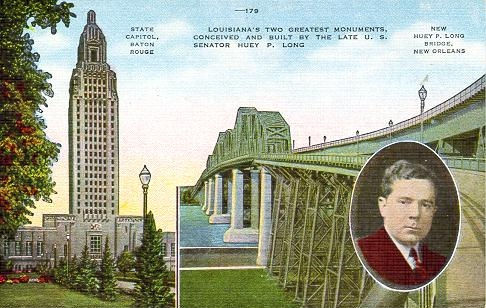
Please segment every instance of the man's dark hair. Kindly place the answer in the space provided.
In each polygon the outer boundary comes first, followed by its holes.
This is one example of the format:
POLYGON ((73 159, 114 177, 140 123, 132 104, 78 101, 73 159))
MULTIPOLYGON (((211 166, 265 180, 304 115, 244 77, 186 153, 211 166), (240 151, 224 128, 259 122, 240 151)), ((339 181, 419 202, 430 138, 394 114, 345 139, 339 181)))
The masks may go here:
POLYGON ((436 177, 435 173, 427 168, 423 165, 418 163, 413 163, 406 160, 398 160, 386 169, 383 176, 381 186, 381 196, 386 197, 393 191, 391 187, 396 180, 409 179, 423 179, 430 180, 436 187, 436 177))

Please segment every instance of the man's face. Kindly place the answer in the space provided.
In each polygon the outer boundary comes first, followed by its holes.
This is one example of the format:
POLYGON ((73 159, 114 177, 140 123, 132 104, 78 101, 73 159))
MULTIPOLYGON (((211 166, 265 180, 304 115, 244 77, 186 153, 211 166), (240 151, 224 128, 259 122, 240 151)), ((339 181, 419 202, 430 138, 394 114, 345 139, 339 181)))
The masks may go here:
POLYGON ((434 184, 430 180, 422 179, 401 179, 396 181, 391 185, 392 191, 388 197, 379 197, 378 201, 380 212, 387 230, 396 240, 405 245, 410 247, 425 238, 430 230, 436 209, 434 184))

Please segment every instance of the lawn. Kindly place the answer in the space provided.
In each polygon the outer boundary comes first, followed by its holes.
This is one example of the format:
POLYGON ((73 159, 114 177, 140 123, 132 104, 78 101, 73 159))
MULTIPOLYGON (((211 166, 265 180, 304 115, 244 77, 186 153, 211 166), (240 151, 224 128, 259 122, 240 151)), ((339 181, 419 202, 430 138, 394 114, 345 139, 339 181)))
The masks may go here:
POLYGON ((4 284, 0 285, 0 307, 5 308, 9 307, 16 308, 57 308, 62 307, 68 308, 72 307, 81 308, 87 307, 106 308, 110 307, 117 308, 131 307, 132 303, 131 297, 124 295, 118 295, 117 300, 113 302, 106 302, 94 297, 85 295, 81 293, 65 289, 53 283, 42 284, 32 283, 26 283, 24 284, 4 284))
POLYGON ((181 285, 181 295, 180 293, 181 308, 294 308, 299 306, 292 302, 292 298, 287 294, 274 281, 269 279, 265 271, 260 269, 252 270, 215 270, 181 271, 180 277, 181 285))

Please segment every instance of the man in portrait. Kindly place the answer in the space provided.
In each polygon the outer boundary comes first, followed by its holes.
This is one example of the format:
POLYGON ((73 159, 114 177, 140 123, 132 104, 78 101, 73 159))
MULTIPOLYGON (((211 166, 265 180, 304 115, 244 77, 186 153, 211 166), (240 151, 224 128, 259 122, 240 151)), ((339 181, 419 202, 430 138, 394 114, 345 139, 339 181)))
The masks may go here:
POLYGON ((383 220, 383 226, 372 234, 358 239, 357 243, 365 260, 372 270, 384 280, 393 284, 409 286, 415 286, 424 284, 430 281, 439 273, 446 263, 446 257, 430 250, 424 242, 431 228, 435 213, 440 205, 436 204, 437 194, 436 178, 435 174, 423 165, 405 160, 398 160, 386 169, 381 184, 381 191, 378 201, 379 210, 383 220))

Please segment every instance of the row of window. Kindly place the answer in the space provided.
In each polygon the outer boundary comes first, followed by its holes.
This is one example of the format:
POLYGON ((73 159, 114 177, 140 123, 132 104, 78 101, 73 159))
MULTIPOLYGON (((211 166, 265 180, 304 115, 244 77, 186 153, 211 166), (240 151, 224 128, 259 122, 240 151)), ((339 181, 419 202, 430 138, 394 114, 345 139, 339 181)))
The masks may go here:
MULTIPOLYGON (((107 171, 107 170, 106 166, 102 166, 94 165, 96 166, 89 165, 91 166, 85 166, 85 171, 88 171, 89 168, 89 171, 107 171)), ((78 161, 77 170, 79 171, 81 170, 81 166, 79 162, 78 161)), ((114 169, 114 167, 111 168, 112 172, 116 171, 114 169)), ((87 163, 86 161, 85 163, 87 163)))
MULTIPOLYGON (((107 128, 106 121, 105 123, 95 122, 91 122, 85 121, 84 124, 85 130, 88 127, 93 127, 95 128, 100 127, 107 128)), ((76 121, 77 126, 75 127, 80 127, 81 122, 79 121, 79 117, 77 123, 76 121)))
POLYGON ((91 94, 93 93, 87 93, 85 91, 83 97, 86 98, 107 98, 107 95, 105 93, 101 94, 95 93, 91 94))
MULTIPOLYGON (((106 113, 108 109, 107 108, 105 105, 101 106, 101 105, 98 106, 94 106, 94 108, 90 105, 89 109, 85 103, 84 111, 85 113, 89 112, 106 113)), ((81 108, 79 104, 77 104, 76 107, 76 111, 79 112, 80 112, 81 108)), ((112 103, 112 108, 110 108, 110 110, 113 114, 114 112, 114 106, 112 103)))
MULTIPOLYGON (((99 157, 105 156, 107 155, 102 155, 102 152, 90 151, 84 151, 85 157, 92 157, 90 156, 99 157)), ((92 159, 90 159, 89 162, 92 163, 107 164, 107 160, 105 159, 102 160, 101 157, 99 160, 96 158, 92 159)), ((78 163, 80 163, 80 151, 77 151, 78 163)), ((106 150, 106 148, 104 144, 102 145, 100 145, 100 149, 106 150)), ((97 149, 97 144, 94 144, 94 149, 97 149)), ((88 163, 87 158, 85 158, 85 163, 88 163)), ((111 161, 112 165, 114 163, 113 158, 111 161)), ((114 150, 114 145, 112 145, 112 150, 114 150)))
MULTIPOLYGON (((86 179, 85 184, 86 185, 91 185, 95 185, 94 190, 94 192, 98 192, 98 188, 100 193, 102 192, 107 193, 107 189, 108 188, 104 187, 99 187, 103 185, 103 183, 102 182, 94 181, 94 184, 93 183, 93 181, 89 181, 89 183, 86 179)), ((111 193, 114 193, 115 191, 115 189, 113 188, 111 188, 111 193)), ((79 183, 81 182, 78 178, 77 183, 78 185, 82 185, 79 183)), ((106 186, 107 184, 106 180, 105 182, 104 180, 104 185, 106 186)))
MULTIPOLYGON (((108 205, 108 203, 106 202, 99 202, 95 201, 93 202, 84 202, 84 207, 103 207, 107 207, 108 205)), ((79 200, 77 203, 78 207, 80 207, 81 206, 79 200)), ((111 207, 113 208, 114 207, 114 203, 111 203, 111 207)), ((89 197, 93 197, 91 196, 86 196, 89 197)), ((100 199, 101 201, 101 196, 100 199)))
MULTIPOLYGON (((102 141, 100 136, 99 141, 100 142, 104 141, 102 142, 106 143, 107 142, 107 138, 105 136, 102 141)), ((89 149, 94 149, 93 148, 93 143, 89 143, 89 149)), ((79 141, 77 144, 77 148, 80 149, 81 147, 79 141)), ((85 143, 85 150, 87 150, 88 148, 88 143, 85 143)), ((114 138, 111 138, 111 143, 115 143, 114 138)), ((101 154, 100 155, 101 157, 101 154)), ((106 158, 106 155, 105 156, 106 158)))
POLYGON ((105 76, 100 76, 98 77, 94 76, 94 78, 89 78, 85 77, 84 79, 84 83, 87 84, 100 84, 106 85, 106 79, 102 78, 105 76))
MULTIPOLYGON (((95 135, 94 137, 90 136, 91 137, 85 136, 84 137, 84 141, 86 142, 90 141, 91 142, 103 142, 101 141, 106 140, 106 137, 99 136, 95 135)), ((79 142, 81 139, 80 135, 77 135, 77 141, 79 142)), ((111 134, 114 135, 114 133, 115 132, 111 131, 111 134)), ((112 143, 114 143, 114 139, 113 137, 112 143)))
MULTIPOLYGON (((83 196, 87 199, 94 200, 107 200, 107 195, 95 195, 89 194, 91 195, 87 195, 83 196)), ((113 194, 111 200, 115 200, 115 196, 113 194)), ((90 192, 92 192, 92 190, 90 187, 90 192)), ((85 190, 87 192, 88 192, 86 187, 85 190)), ((78 193, 79 191, 79 186, 78 188, 78 193)), ((79 202, 78 205, 79 207, 79 202)), ((80 197, 79 199, 81 199, 80 197)))
MULTIPOLYGON (((86 209, 84 212, 85 215, 90 214, 106 214, 107 213, 105 209, 103 213, 101 209, 98 211, 96 211, 96 208, 94 213, 90 211, 90 213, 88 213, 86 209)), ((81 209, 78 208, 77 211, 78 214, 81 214, 81 209)), ((112 216, 113 214, 114 216, 115 212, 113 209, 111 212, 112 216)))
MULTIPOLYGON (((170 251, 170 255, 171 257, 175 257, 176 253, 176 248, 175 243, 171 243, 170 251)), ((162 250, 161 252, 163 256, 167 256, 167 243, 162 243, 162 250)))
MULTIPOLYGON (((106 171, 106 167, 104 167, 104 170, 103 170, 101 166, 99 166, 99 169, 97 165, 93 166, 94 165, 85 165, 85 166, 84 170, 86 171, 106 171)), ((112 179, 114 179, 114 173, 112 173, 111 176, 112 179)), ((76 169, 80 170, 80 166, 82 165, 78 165, 78 168, 76 169)), ((106 175, 105 173, 103 178, 107 179, 106 175)), ((112 171, 114 172, 114 167, 112 167, 112 171)))
MULTIPOLYGON (((97 207, 99 203, 100 208, 101 206, 106 204, 105 202, 99 202, 94 201, 94 204, 92 201, 90 202, 84 202, 84 204, 85 208, 87 206, 93 207, 93 205, 95 205, 95 207, 97 207)), ((87 199, 92 200, 93 196, 94 197, 97 197, 97 195, 87 195, 82 197, 86 197, 82 199, 87 199)), ((78 200, 82 200, 81 195, 78 194, 78 200)), ((114 202, 113 203, 112 201, 111 206, 114 207, 114 202)), ((78 201, 77 205, 80 206, 80 202, 78 201)), ((100 201, 102 200, 101 195, 100 197, 100 201)), ((114 198, 113 199, 114 201, 114 198)))
MULTIPOLYGON (((26 241, 25 243, 23 251, 22 249, 22 245, 21 241, 15 241, 14 248, 14 252, 13 256, 34 256, 33 253, 33 242, 31 241, 26 241)), ((43 256, 44 254, 44 242, 40 241, 36 241, 36 252, 35 256, 43 256)), ((4 245, 3 250, 4 257, 5 256, 10 256, 10 242, 6 241, 2 244, 4 245)))
POLYGON ((102 86, 95 87, 97 86, 89 86, 85 85, 84 87, 84 91, 87 92, 87 91, 102 92, 100 91, 106 92, 106 86, 100 87, 102 86))
MULTIPOLYGON (((85 187, 84 192, 92 192, 96 193, 98 192, 103 193, 101 192, 107 193, 106 188, 99 188, 99 191, 97 185, 96 187, 85 187)), ((80 188, 79 185, 77 188, 77 192, 80 192, 80 188)))
MULTIPOLYGON (((98 116, 97 114, 91 115, 93 114, 85 114, 84 117, 85 120, 102 120, 106 121, 107 120, 107 116, 105 115, 100 115, 98 116)), ((110 117, 111 121, 114 121, 114 116, 113 113, 110 117)), ((77 113, 77 120, 80 120, 80 113, 77 113)), ((86 124, 85 127, 87 126, 86 124)))
MULTIPOLYGON (((24 250, 22 252, 22 243, 19 241, 15 241, 14 248, 14 253, 12 256, 33 256, 33 241, 26 241, 24 246, 24 250)), ((91 254, 101 254, 101 235, 90 235, 90 244, 89 246, 91 254)), ((45 248, 44 242, 40 241, 36 241, 36 252, 35 256, 43 256, 45 248)), ((11 256, 10 252, 10 242, 4 241, 3 253, 5 257, 11 256)), ((175 258, 176 254, 176 247, 175 243, 171 243, 170 250, 170 256, 175 258)), ((161 252, 163 256, 167 256, 167 243, 162 243, 161 252)), ((66 243, 63 248, 64 256, 68 256, 68 247, 66 243)), ((124 250, 127 251, 128 249, 128 245, 125 245, 124 250)), ((127 232, 128 228, 125 228, 126 233, 127 232)), ((106 210, 104 210, 104 214, 106 214, 106 210)), ((91 215, 93 210, 90 210, 91 215)), ((100 209, 100 214, 102 214, 101 211, 100 209)), ((87 213, 87 210, 84 211, 87 213)), ((114 211, 111 212, 114 214, 114 211)), ((79 208, 78 211, 79 214, 79 208)), ((96 209, 95 212, 96 215, 96 209)))
MULTIPOLYGON (((112 129, 111 131, 105 130, 107 129, 102 130, 100 126, 100 129, 98 130, 91 130, 93 129, 87 130, 89 129, 85 128, 84 132, 86 135, 90 134, 107 135, 108 133, 109 132, 114 133, 112 129)), ((77 130, 77 134, 80 134, 81 132, 80 128, 78 126, 77 130)), ((111 122, 111 128, 113 129, 114 127, 114 122, 111 122)), ((105 122, 104 128, 106 128, 106 124, 105 122)))
MULTIPOLYGON (((101 178, 107 179, 106 174, 90 173, 84 173, 84 177, 90 179, 96 179, 98 178, 103 179, 101 178)), ((77 177, 79 178, 81 177, 81 173, 77 173, 77 177)), ((112 180, 112 186, 114 186, 114 182, 112 180)), ((113 176, 112 178, 114 178, 113 176)))

